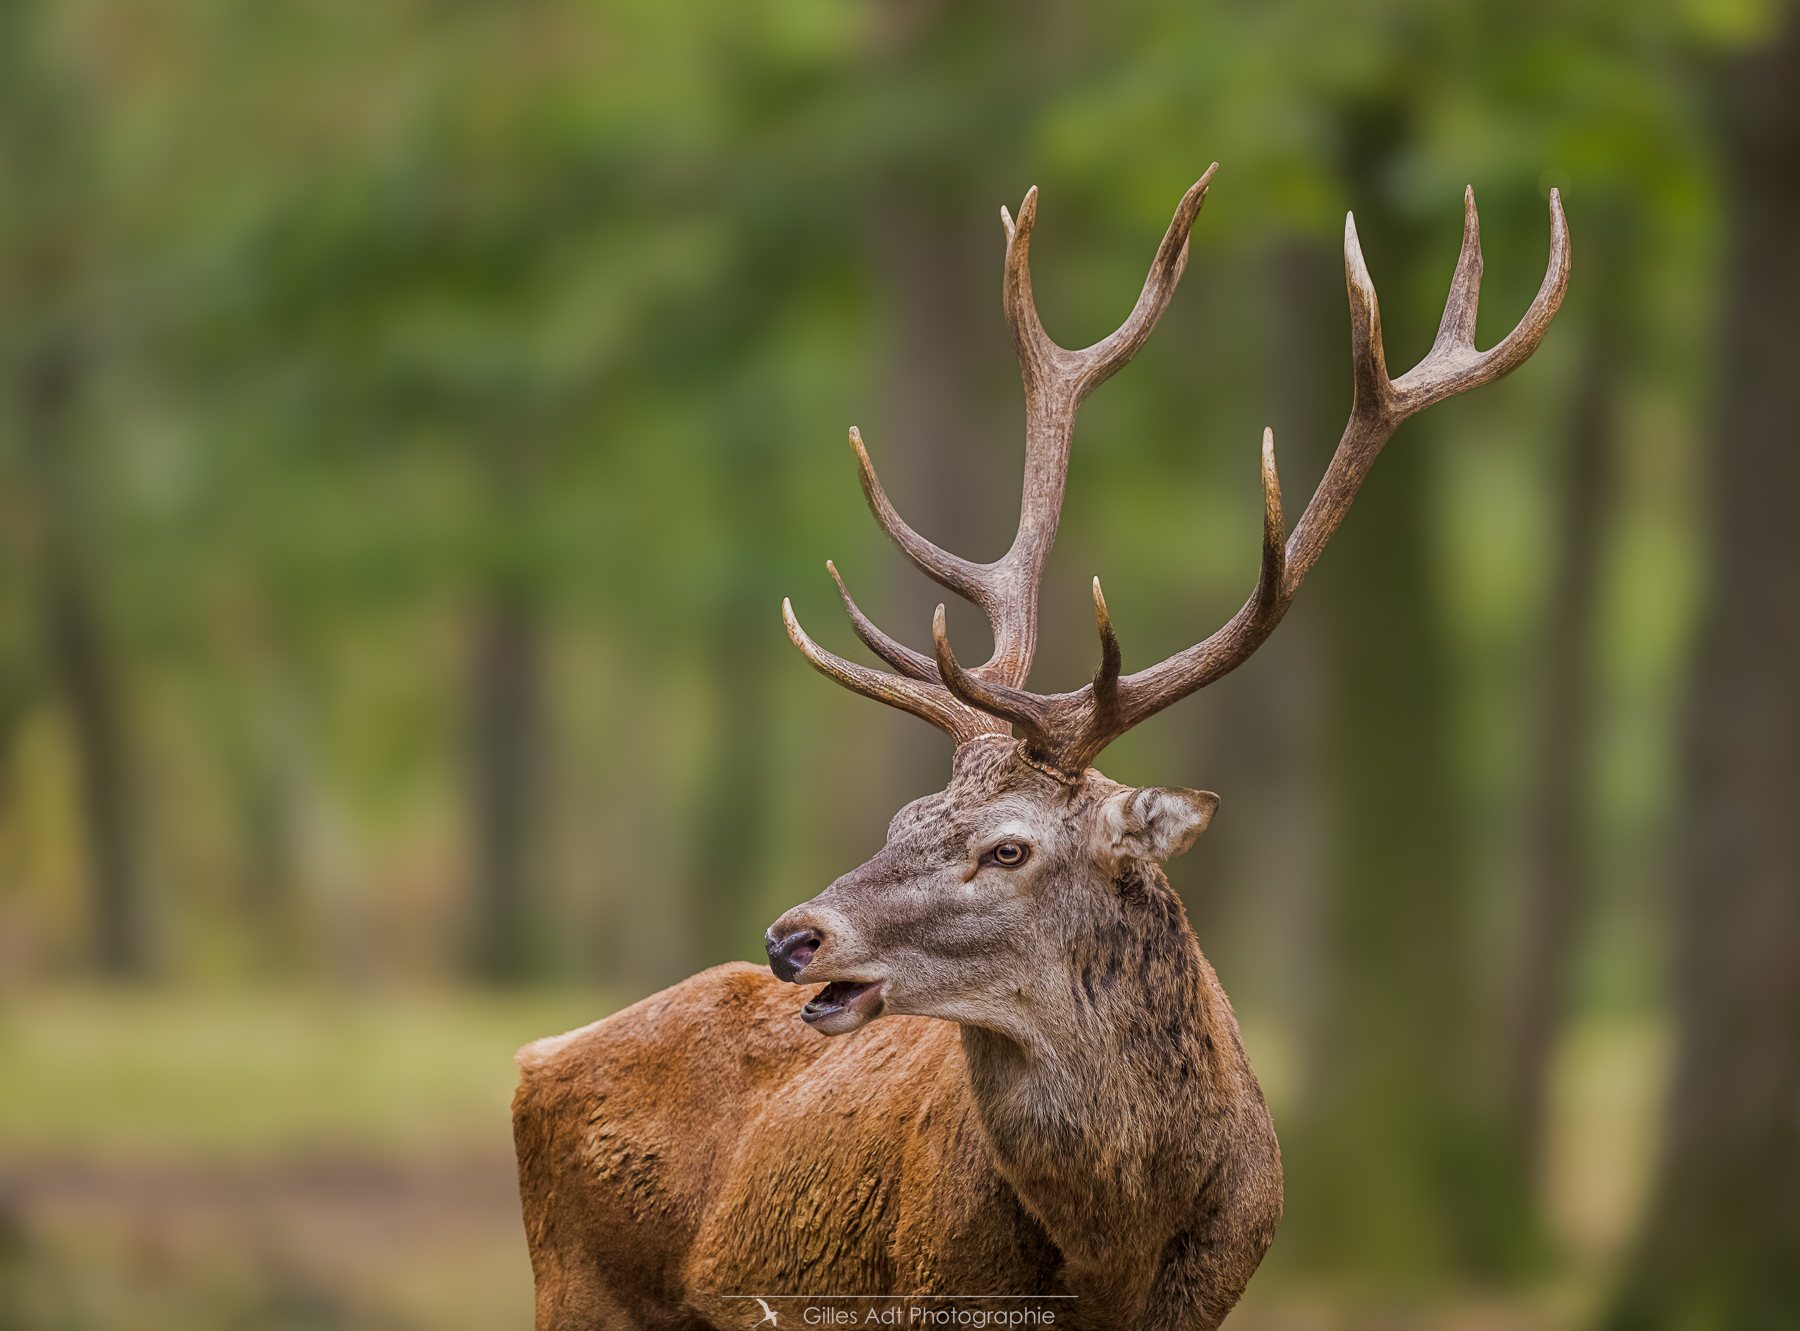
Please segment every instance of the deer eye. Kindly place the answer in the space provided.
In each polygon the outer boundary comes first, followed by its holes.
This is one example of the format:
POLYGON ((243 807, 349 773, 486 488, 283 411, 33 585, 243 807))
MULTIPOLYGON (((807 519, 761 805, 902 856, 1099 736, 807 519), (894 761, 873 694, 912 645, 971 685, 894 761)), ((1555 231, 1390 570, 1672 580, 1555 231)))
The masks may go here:
POLYGON ((1010 868, 1019 867, 1027 861, 1031 852, 1028 846, 1015 840, 998 843, 989 854, 989 858, 1001 867, 1010 868))

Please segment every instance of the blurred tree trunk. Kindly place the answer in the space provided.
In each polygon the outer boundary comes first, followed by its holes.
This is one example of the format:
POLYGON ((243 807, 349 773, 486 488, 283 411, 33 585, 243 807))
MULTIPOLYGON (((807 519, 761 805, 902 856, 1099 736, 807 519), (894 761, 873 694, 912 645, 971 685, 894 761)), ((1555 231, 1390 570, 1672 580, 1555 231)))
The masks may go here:
MULTIPOLYGON (((880 292, 879 326, 894 333, 881 352, 883 400, 880 419, 860 422, 884 483, 909 522, 933 539, 966 553, 973 528, 982 536, 1006 523, 991 515, 1014 501, 982 481, 992 474, 996 441, 983 433, 973 386, 991 367, 979 351, 983 315, 988 318, 1002 366, 1011 364, 999 312, 998 234, 990 203, 969 206, 968 144, 907 140, 883 142, 889 156, 864 174, 859 161, 843 165, 872 200, 864 261, 880 292)), ((768 860, 775 672, 800 668, 770 615, 780 596, 767 564, 745 557, 724 584, 710 649, 719 720, 702 806, 696 861, 698 929, 705 962, 758 955, 765 919, 747 908, 768 860)), ((871 50, 842 112, 867 115, 864 98, 903 100, 920 95, 916 82, 943 96, 942 64, 994 35, 984 24, 991 6, 944 7, 932 0, 880 0, 871 50)), ((884 755, 869 789, 843 801, 841 844, 872 854, 895 807, 945 784, 949 753, 943 736, 915 719, 865 702, 866 735, 884 755)), ((974 656, 985 619, 914 570, 889 546, 868 566, 839 566, 863 607, 894 636, 928 650, 932 607, 946 599, 955 638, 974 656), (894 592, 882 596, 881 581, 892 571, 894 592)), ((774 442, 745 432, 733 441, 724 487, 733 550, 770 550, 768 534, 786 501, 774 442)), ((823 458, 843 480, 842 501, 862 509, 851 453, 841 434, 823 458)), ((756 399, 727 414, 732 421, 765 421, 780 415, 756 399)), ((920 135, 942 134, 941 117, 918 120, 920 135)))
POLYGON ((256 970, 262 974, 291 974, 305 954, 305 920, 300 907, 301 787, 299 751, 303 724, 283 634, 269 632, 264 649, 251 654, 246 685, 238 695, 236 713, 227 742, 227 769, 236 792, 234 803, 244 851, 241 897, 253 932, 256 970))
POLYGON ((1519 953, 1506 1021, 1506 1112, 1513 1171, 1526 1180, 1542 1178, 1548 1084, 1555 1043, 1569 1014, 1577 947, 1592 903, 1588 842, 1595 692, 1596 618, 1606 533, 1614 492, 1613 462, 1621 336, 1622 227, 1590 208, 1584 238, 1584 281, 1589 337, 1570 412, 1559 489, 1560 504, 1552 592, 1541 657, 1541 690, 1526 812, 1529 873, 1519 953))
POLYGON ((538 960, 533 937, 534 879, 539 860, 535 844, 542 830, 535 816, 542 800, 542 711, 539 613, 528 592, 514 579, 500 578, 490 586, 477 610, 473 630, 471 686, 472 734, 471 771, 475 866, 475 917, 470 959, 476 975, 495 983, 515 983, 530 977, 538 960))
POLYGON ((6 250, 0 257, 0 283, 10 296, 5 342, 24 476, 33 518, 44 659, 68 710, 78 769, 84 847, 93 901, 94 955, 103 972, 123 978, 148 969, 149 952, 137 823, 123 704, 95 587, 78 449, 80 404, 87 371, 78 309, 83 283, 91 276, 94 221, 88 105, 51 52, 46 9, 42 4, 13 4, 0 11, 0 193, 6 250))
MULTIPOLYGON (((974 380, 977 373, 1006 368, 1006 362, 983 354, 982 330, 1004 337, 998 310, 999 245, 982 245, 984 211, 966 202, 971 191, 953 178, 895 182, 878 233, 886 315, 895 335, 887 357, 885 436, 869 440, 877 466, 910 524, 946 549, 980 561, 1000 556, 1012 534, 995 535, 1016 521, 1017 483, 1002 479, 1009 450, 1004 436, 985 429, 974 380)), ((923 575, 891 547, 884 554, 895 573, 894 621, 882 627, 918 650, 929 651, 933 608, 945 602, 950 633, 962 656, 985 661, 991 647, 991 632, 983 614, 923 575)), ((930 728, 906 719, 891 799, 894 805, 945 785, 949 772, 945 739, 930 728)))
POLYGON ((771 653, 777 643, 779 600, 771 606, 765 581, 745 578, 730 582, 731 602, 713 615, 707 658, 712 667, 714 704, 718 718, 700 811, 695 899, 702 905, 695 918, 700 966, 731 960, 759 960, 763 930, 774 917, 759 919, 760 891, 770 840, 771 746, 774 741, 771 653))
POLYGON ((82 372, 80 356, 67 339, 47 330, 38 345, 26 354, 18 390, 22 443, 40 529, 37 551, 45 649, 51 672, 67 706, 77 756, 86 858, 93 899, 94 953, 103 972, 114 977, 132 977, 148 969, 149 956, 135 805, 123 711, 111 650, 102 626, 82 535, 83 517, 74 449, 76 404, 82 372))
POLYGON ((1678 812, 1684 831, 1675 912, 1677 1055, 1659 1182, 1634 1263, 1610 1321, 1614 1328, 1726 1328, 1761 1331, 1800 1325, 1800 673, 1800 520, 1800 319, 1800 10, 1790 8, 1778 42, 1719 69, 1715 88, 1725 169, 1727 243, 1719 397, 1712 453, 1712 577, 1687 714, 1685 797, 1678 812))
POLYGON ((772 671, 805 665, 784 639, 769 556, 770 532, 778 529, 784 494, 776 451, 751 423, 780 418, 764 401, 739 401, 724 419, 737 423, 716 502, 729 532, 726 547, 734 552, 731 571, 719 589, 720 602, 711 613, 706 643, 715 721, 696 834, 694 933, 700 965, 760 958, 762 933, 773 917, 761 918, 761 882, 766 869, 772 808, 771 754, 776 741, 772 671))
MULTIPOLYGON (((1382 455, 1304 595, 1318 603, 1329 683, 1327 759, 1334 798, 1333 875, 1323 928, 1329 975, 1308 1120, 1294 1138, 1290 1213, 1297 1245, 1321 1263, 1397 1280, 1492 1270, 1507 1263, 1511 1207, 1498 1169, 1497 1113, 1484 1122, 1478 1079, 1481 1044, 1468 933, 1468 874, 1454 763, 1449 666, 1433 598, 1431 417, 1404 427, 1382 455)), ((1388 183, 1412 133, 1409 108, 1394 102, 1355 107, 1345 116, 1345 171, 1367 262, 1380 292, 1388 362, 1394 374, 1410 366, 1429 346, 1437 319, 1419 290, 1422 277, 1440 302, 1455 258, 1389 203, 1388 183)), ((1339 383, 1349 358, 1341 266, 1336 278, 1339 383)), ((1324 432, 1335 441, 1350 395, 1344 391, 1324 432)))
MULTIPOLYGON (((977 561, 1000 557, 1016 531, 1023 430, 1009 443, 1021 414, 997 414, 992 402, 1018 403, 1017 371, 999 300, 1003 239, 997 216, 998 146, 1010 136, 980 92, 964 88, 965 134, 952 140, 937 117, 922 121, 927 139, 896 144, 877 187, 880 202, 870 263, 880 285, 883 324, 893 332, 881 353, 885 369, 880 434, 864 431, 880 476, 911 526, 941 546, 977 561)), ((960 78, 949 72, 978 57, 996 84, 1009 85, 1021 58, 1004 4, 946 6, 931 0, 882 0, 876 66, 890 96, 931 97, 960 78)), ((961 657, 986 660, 992 636, 984 614, 923 575, 893 549, 886 566, 895 570, 888 633, 929 653, 931 616, 938 602, 946 605, 948 631, 961 657)), ((943 787, 949 775, 945 738, 910 718, 900 718, 892 787, 883 802, 890 807, 943 787)))

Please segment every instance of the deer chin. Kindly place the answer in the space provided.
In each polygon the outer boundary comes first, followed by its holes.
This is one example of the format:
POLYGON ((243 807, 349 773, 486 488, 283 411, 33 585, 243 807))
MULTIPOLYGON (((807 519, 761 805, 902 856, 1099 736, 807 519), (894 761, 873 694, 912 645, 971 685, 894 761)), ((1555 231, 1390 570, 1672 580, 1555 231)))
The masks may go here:
POLYGON ((802 1007, 801 1016, 813 1029, 827 1036, 846 1034, 859 1028, 881 1015, 885 1005, 884 998, 885 980, 861 982, 840 980, 830 982, 802 1007))

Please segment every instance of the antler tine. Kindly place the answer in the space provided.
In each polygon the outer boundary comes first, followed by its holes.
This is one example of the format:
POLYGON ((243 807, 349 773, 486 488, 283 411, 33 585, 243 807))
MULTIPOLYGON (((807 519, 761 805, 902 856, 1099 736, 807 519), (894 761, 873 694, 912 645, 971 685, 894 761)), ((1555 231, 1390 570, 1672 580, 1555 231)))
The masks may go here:
POLYGON ((1385 357, 1378 298, 1362 252, 1352 213, 1347 213, 1344 239, 1346 282, 1350 308, 1353 367, 1352 423, 1378 420, 1388 407, 1391 396, 1385 357))
POLYGON ((801 628, 788 598, 784 598, 782 612, 789 638, 818 672, 852 691, 920 717, 946 733, 959 745, 982 734, 1006 733, 1005 722, 959 702, 939 685, 880 672, 842 659, 819 647, 801 628))
POLYGON ((1480 243, 1479 222, 1472 185, 1465 188, 1464 238, 1438 333, 1427 359, 1447 354, 1453 348, 1461 348, 1473 352, 1483 261, 1480 243))
POLYGON ((1038 191, 1035 185, 1029 188, 1022 202, 1016 224, 1003 204, 1000 211, 1007 242, 1003 270, 1003 308, 1011 329, 1021 367, 1026 376, 1026 390, 1029 398, 1036 379, 1061 350, 1048 337, 1037 314, 1032 294, 1029 264, 1029 245, 1036 214, 1038 191))
POLYGON ((984 575, 985 567, 951 554, 918 534, 900 517, 880 484, 858 429, 854 426, 849 429, 849 439, 857 457, 860 483, 872 513, 902 551, 921 571, 945 587, 986 610, 991 595, 984 575))
POLYGON ((1092 681, 1096 715, 1106 715, 1116 712, 1118 705, 1118 687, 1122 666, 1122 651, 1111 626, 1109 614, 1099 579, 1095 576, 1092 585, 1097 630, 1102 648, 1102 659, 1092 681))
POLYGON ((836 584, 854 630, 861 641, 896 670, 913 679, 936 685, 942 684, 939 675, 931 660, 889 637, 860 611, 831 560, 826 560, 826 567, 836 584))
POLYGON ((982 680, 960 666, 948 641, 944 605, 939 603, 934 614, 933 637, 937 669, 950 694, 969 707, 1020 726, 1034 749, 1049 749, 1058 713, 1057 698, 1046 698, 1003 684, 982 680))
POLYGON ((1265 502, 1264 540, 1261 569, 1257 593, 1258 602, 1266 607, 1274 607, 1283 593, 1286 559, 1286 538, 1279 479, 1275 458, 1272 428, 1265 427, 1262 442, 1262 480, 1265 502))
POLYGON ((1079 727, 1071 728, 1065 719, 1060 729, 1074 732, 1054 762, 1075 772, 1084 769, 1109 743, 1152 714, 1235 669, 1265 641, 1285 613, 1290 598, 1283 588, 1287 549, 1272 430, 1265 427, 1261 450, 1261 473, 1265 502, 1261 565, 1256 589, 1234 617, 1206 640, 1146 670, 1120 679, 1118 649, 1097 577, 1095 583, 1096 616, 1103 644, 1103 662, 1088 690, 1065 697, 1075 701, 1071 709, 1084 712, 1079 727))

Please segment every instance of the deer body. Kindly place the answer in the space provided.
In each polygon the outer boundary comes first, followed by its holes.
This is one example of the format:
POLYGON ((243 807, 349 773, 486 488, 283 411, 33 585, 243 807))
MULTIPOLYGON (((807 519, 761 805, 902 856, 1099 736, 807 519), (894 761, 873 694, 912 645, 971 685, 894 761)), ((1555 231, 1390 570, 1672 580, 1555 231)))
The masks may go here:
POLYGON ((1465 196, 1465 240, 1436 344, 1423 362, 1395 381, 1386 374, 1376 301, 1350 221, 1345 231, 1356 393, 1349 423, 1324 479, 1290 536, 1283 519, 1270 434, 1262 442, 1265 513, 1261 576, 1244 608, 1208 640, 1129 676, 1096 579, 1093 589, 1103 660, 1091 683, 1072 693, 1039 696, 1024 689, 1035 645, 1037 582, 1057 529, 1076 406, 1141 347, 1178 283, 1211 170, 1183 197, 1130 319, 1087 350, 1065 351, 1046 336, 1032 306, 1028 257, 1037 193, 1006 224, 1005 303, 1028 397, 1026 464, 1018 538, 998 562, 976 566, 925 541, 893 511, 856 430, 850 431, 865 494, 877 518, 918 568, 987 611, 996 639, 992 658, 972 669, 957 662, 938 607, 930 658, 886 636, 838 585, 858 637, 897 673, 855 665, 816 646, 783 603, 789 636, 823 675, 936 724, 957 743, 950 785, 896 814, 881 852, 772 924, 766 938, 771 974, 737 964, 708 971, 593 1026, 524 1047, 513 1115, 540 1330, 742 1328, 756 1315, 751 1295, 1066 1294, 1057 1324, 1085 1328, 1214 1328, 1231 1309, 1270 1243, 1282 1208, 1281 1166, 1274 1131, 1226 999, 1159 865, 1195 841, 1219 804, 1210 792, 1119 786, 1089 765, 1124 730, 1240 665, 1275 628, 1387 439, 1407 415, 1521 365, 1542 338, 1569 277, 1569 237, 1553 190, 1550 270, 1525 320, 1488 353, 1472 346, 1481 258, 1472 192, 1465 196))
MULTIPOLYGON (((736 1324, 746 1293, 1064 1293, 1078 1296, 1059 1319, 1078 1326, 1213 1326, 1232 1306, 1272 1238, 1282 1201, 1277 1140, 1226 999, 1159 867, 1137 856, 1114 856, 1106 883, 1086 882, 1091 828, 1129 791, 1094 773, 1071 789, 1018 760, 1013 742, 994 737, 963 746, 951 790, 902 812, 885 853, 811 903, 813 917, 854 910, 860 898, 887 894, 936 850, 957 846, 944 891, 969 892, 960 872, 968 830, 949 810, 998 806, 1010 832, 1014 800, 1044 801, 1075 833, 1040 838, 1041 871, 1022 892, 1010 874, 947 929, 941 903, 922 896, 918 918, 890 922, 942 954, 975 947, 963 1003, 1007 1003, 981 1025, 900 1016, 836 1041, 822 1040, 794 1016, 794 991, 767 973, 740 965, 713 969, 592 1027, 525 1047, 515 1110, 526 1221, 538 1281, 540 1326, 736 1324)), ((932 979, 881 940, 862 939, 890 956, 884 1002, 897 1010, 939 1005, 923 992, 932 979)))

